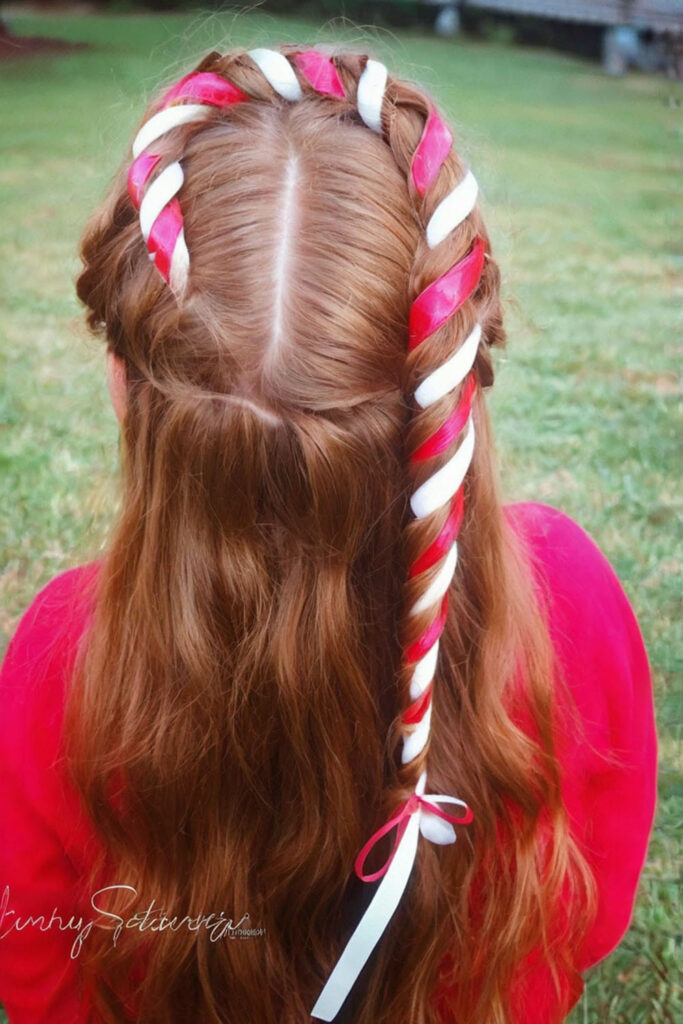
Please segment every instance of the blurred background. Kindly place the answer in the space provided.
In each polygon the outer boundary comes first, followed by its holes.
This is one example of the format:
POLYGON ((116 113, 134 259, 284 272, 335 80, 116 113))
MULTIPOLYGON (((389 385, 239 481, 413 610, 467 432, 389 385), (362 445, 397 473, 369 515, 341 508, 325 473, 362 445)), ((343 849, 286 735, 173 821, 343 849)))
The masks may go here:
MULTIPOLYGON (((544 46, 578 54, 600 61, 607 75, 621 75, 631 68, 683 78, 683 0, 310 0, 263 0, 240 10, 257 8, 277 14, 321 19, 342 16, 360 23, 418 29, 431 28, 438 36, 451 37, 463 33, 469 37, 544 46)), ((101 0, 86 4, 52 3, 48 0, 41 4, 5 5, 7 18, 23 9, 38 11, 63 10, 122 12, 137 9, 160 12, 197 9, 229 9, 232 5, 224 3, 193 3, 189 0, 147 0, 144 4, 130 0, 101 0)), ((28 45, 25 41, 12 41, 6 21, 4 48, 28 45)))
POLYGON ((496 359, 497 380, 490 396, 506 500, 537 499, 566 510, 593 536, 616 569, 641 623, 655 678, 661 763, 658 815, 631 929, 617 951, 593 971, 571 1024, 672 1024, 683 1019, 677 968, 683 930, 680 911, 680 828, 683 821, 683 766, 680 717, 681 639, 680 349, 683 282, 683 92, 682 74, 683 0, 537 0, 440 3, 397 0, 272 0, 254 5, 196 6, 149 0, 145 6, 116 0, 97 4, 0 4, 0 658, 23 610, 40 587, 60 571, 94 556, 116 511, 117 425, 108 401, 102 345, 87 337, 74 291, 79 233, 130 146, 134 129, 152 92, 187 71, 210 49, 285 43, 364 45, 398 74, 423 84, 451 120, 458 147, 480 181, 482 207, 502 270, 509 342, 496 359))

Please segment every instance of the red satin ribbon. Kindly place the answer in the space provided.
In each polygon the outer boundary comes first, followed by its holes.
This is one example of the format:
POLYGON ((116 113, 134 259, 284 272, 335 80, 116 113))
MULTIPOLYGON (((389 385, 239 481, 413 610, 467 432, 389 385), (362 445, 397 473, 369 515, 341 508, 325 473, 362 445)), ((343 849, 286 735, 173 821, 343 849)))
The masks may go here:
MULTIPOLYGON (((250 99, 248 95, 226 79, 212 72, 199 72, 186 75, 168 89, 162 98, 160 110, 178 101, 187 100, 211 106, 222 107, 250 99)), ((183 226, 182 211, 175 197, 161 212, 153 224, 147 242, 147 246, 157 268, 168 284, 174 246, 183 226)), ((143 152, 133 162, 128 170, 127 183, 128 193, 136 209, 140 208, 145 187, 161 157, 153 153, 143 152)))
POLYGON ((412 664, 417 662, 425 655, 442 633, 444 628, 447 614, 448 602, 448 592, 443 597, 441 608, 438 615, 424 632, 406 651, 404 656, 406 664, 412 664))
POLYGON ((453 824, 470 824, 475 818, 469 806, 464 817, 457 817, 444 811, 438 806, 419 794, 413 793, 400 807, 396 814, 377 830, 364 845, 357 855, 354 867, 356 875, 363 881, 368 882, 375 881, 386 873, 395 855, 398 846, 408 825, 411 815, 417 811, 421 806, 445 820, 453 824), (392 850, 383 866, 377 871, 371 874, 365 875, 362 869, 368 855, 377 842, 396 826, 397 832, 392 850))
POLYGON ((168 205, 163 208, 153 225, 147 241, 148 249, 153 256, 156 267, 168 283, 170 279, 170 272, 173 253, 176 241, 183 225, 183 219, 178 201, 175 197, 168 205))
POLYGON ((129 169, 127 180, 127 187, 129 195, 136 209, 140 207, 144 191, 144 187, 155 168, 161 158, 160 155, 144 152, 134 160, 129 169))
POLYGON ((453 266, 449 270, 420 293, 411 306, 409 321, 409 347, 411 351, 432 334, 465 302, 477 286, 483 269, 485 252, 485 244, 482 238, 477 238, 469 254, 453 266))
POLYGON ((342 81, 332 60, 320 52, 313 50, 299 52, 292 57, 293 61, 314 89, 323 94, 342 98, 346 97, 342 81))
POLYGON ((462 485, 452 500, 451 507, 448 517, 437 537, 427 549, 415 561, 409 569, 409 578, 416 576, 430 568, 448 552, 460 529, 464 513, 464 493, 462 485))
POLYGON ((402 722, 406 725, 411 725, 419 723, 424 717, 431 703, 433 682, 432 680, 421 695, 406 709, 402 716, 402 722))
POLYGON ((436 178, 453 143, 453 137, 451 131, 433 107, 427 118, 421 139, 413 157, 411 168, 414 184, 419 194, 423 195, 436 178))
POLYGON ((186 75, 168 89, 162 98, 161 105, 162 109, 179 100, 190 100, 197 103, 221 107, 247 100, 251 98, 231 82, 219 75, 212 72, 199 72, 186 75))
POLYGON ((456 439, 466 424, 471 411, 472 400, 475 388, 474 374, 470 373, 467 378, 460 401, 454 410, 440 428, 425 441, 410 457, 410 461, 421 461, 440 453, 450 446, 456 439))

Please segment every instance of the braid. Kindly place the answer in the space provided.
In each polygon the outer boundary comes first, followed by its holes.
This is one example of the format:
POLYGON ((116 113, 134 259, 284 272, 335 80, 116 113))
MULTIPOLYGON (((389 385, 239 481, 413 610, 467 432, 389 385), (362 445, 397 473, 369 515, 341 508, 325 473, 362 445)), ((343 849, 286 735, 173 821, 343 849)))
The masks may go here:
MULTIPOLYGON (((474 453, 477 389, 492 376, 484 354, 479 363, 485 372, 478 376, 474 369, 487 323, 476 321, 474 296, 494 280, 496 265, 487 259, 488 240, 475 206, 478 190, 474 175, 463 167, 452 145, 453 135, 425 95, 411 84, 389 77, 383 64, 360 54, 331 55, 285 45, 279 50, 261 48, 224 58, 215 53, 164 93, 157 112, 141 127, 135 139, 127 186, 152 260, 179 300, 184 296, 191 270, 178 195, 184 180, 180 161, 173 161, 153 178, 162 156, 149 150, 167 132, 211 117, 215 112, 240 102, 297 102, 311 92, 339 104, 339 116, 357 120, 384 138, 405 178, 416 216, 425 232, 416 249, 409 285, 410 310, 404 392, 414 398, 406 450, 412 515, 404 528, 407 571, 401 627, 400 710, 389 745, 401 745, 398 778, 401 800, 398 809, 357 854, 355 872, 364 882, 384 878, 315 1005, 312 1016, 332 1021, 397 907, 415 860, 419 834, 440 845, 456 842, 454 823, 468 824, 474 816, 462 799, 424 794, 440 637, 446 624, 449 588, 457 565, 457 539, 465 514, 465 478, 474 453), (393 851, 381 871, 363 874, 364 861, 376 842, 396 827, 393 851), (454 803, 466 812, 457 818, 439 806, 454 803), (233 71, 239 70, 240 89, 229 80, 233 71)), ((477 298, 481 312, 487 304, 477 298)))

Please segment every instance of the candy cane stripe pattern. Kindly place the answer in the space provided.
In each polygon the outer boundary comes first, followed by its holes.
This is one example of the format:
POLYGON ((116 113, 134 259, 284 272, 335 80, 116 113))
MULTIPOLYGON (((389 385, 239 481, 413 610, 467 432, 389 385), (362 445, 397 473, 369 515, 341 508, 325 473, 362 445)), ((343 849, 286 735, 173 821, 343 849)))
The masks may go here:
POLYGON ((184 176, 179 160, 169 165, 149 183, 160 159, 159 155, 147 152, 148 148, 169 131, 182 125, 206 118, 213 108, 226 106, 248 99, 247 95, 222 77, 209 72, 186 75, 163 95, 161 109, 144 124, 135 137, 132 148, 134 159, 128 174, 128 191, 133 204, 139 211, 141 231, 155 265, 174 293, 180 297, 186 288, 189 269, 189 254, 184 236, 182 212, 176 196, 182 187, 184 176), (199 102, 182 103, 186 99, 199 102))
MULTIPOLYGON (((475 439, 473 411, 477 391, 473 368, 483 332, 478 323, 454 353, 421 381, 413 394, 418 411, 425 410, 461 388, 457 402, 441 423, 410 455, 410 467, 419 470, 436 457, 447 459, 412 492, 409 507, 416 520, 447 512, 437 536, 409 567, 408 581, 430 572, 429 582, 408 611, 408 620, 429 623, 404 649, 402 669, 409 680, 410 705, 401 713, 402 765, 408 765, 424 752, 430 737, 433 689, 441 635, 446 625, 449 589, 459 561, 457 539, 464 515, 464 481, 473 456, 475 439)), ((310 1012, 315 1019, 333 1021, 397 908, 412 871, 420 836, 442 846, 456 842, 455 824, 469 824, 474 818, 467 804, 455 797, 425 793, 427 772, 421 767, 415 790, 390 819, 370 838, 356 858, 355 872, 362 881, 382 880, 310 1012), (378 841, 396 828, 394 846, 383 867, 369 875, 364 873, 365 859, 378 841), (441 804, 457 804, 466 812, 458 816, 446 812, 441 804)), ((155 265, 175 293, 184 294, 190 265, 178 195, 184 185, 181 161, 172 162, 156 174, 162 156, 149 150, 163 135, 183 125, 207 119, 215 111, 247 100, 257 102, 223 77, 210 71, 188 74, 164 93, 159 110, 142 126, 133 143, 133 159, 128 176, 128 193, 139 215, 141 231, 155 265)), ((468 253, 416 296, 411 306, 406 350, 411 353, 428 342, 476 292, 485 264, 485 240, 476 236, 468 253)), ((314 49, 285 54, 268 48, 255 48, 247 54, 279 101, 298 102, 307 94, 302 84, 332 102, 351 99, 334 59, 314 49)), ((435 184, 451 151, 454 136, 432 106, 411 162, 409 178, 417 197, 424 197, 435 184)), ((469 170, 435 207, 426 225, 425 238, 430 250, 440 246, 474 209, 478 194, 477 182, 469 170)), ((382 120, 389 72, 381 62, 368 58, 356 83, 355 105, 363 124, 383 138, 388 120, 382 120)))

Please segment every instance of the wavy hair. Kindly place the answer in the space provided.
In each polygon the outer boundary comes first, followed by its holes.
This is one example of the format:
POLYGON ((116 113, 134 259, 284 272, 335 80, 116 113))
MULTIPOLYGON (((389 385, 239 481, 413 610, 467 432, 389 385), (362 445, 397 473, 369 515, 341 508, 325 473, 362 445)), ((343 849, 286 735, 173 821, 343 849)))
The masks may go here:
POLYGON ((409 578, 408 569, 444 527, 443 512, 416 521, 409 512, 410 491, 453 453, 453 445, 421 464, 408 458, 458 404, 459 390, 421 411, 411 399, 418 382, 450 355, 479 321, 484 334, 474 365, 476 449, 465 483, 465 510, 434 687, 428 776, 436 792, 455 792, 473 808, 476 820, 448 847, 421 844, 411 883, 344 1011, 355 1024, 510 1024, 510 993, 525 959, 541 946, 562 995, 578 981, 572 954, 591 917, 593 879, 569 832, 552 732, 554 660, 543 607, 527 552, 503 514, 485 395, 494 378, 490 347, 504 344, 498 269, 478 206, 438 247, 428 249, 423 232, 430 214, 467 169, 454 147, 424 197, 409 185, 409 168, 433 102, 421 87, 390 74, 386 85, 384 138, 361 123, 354 100, 366 53, 332 52, 347 97, 320 96, 299 71, 302 101, 291 105, 278 96, 243 49, 208 55, 195 69, 222 75, 254 100, 214 111, 204 121, 174 128, 157 145, 164 163, 182 156, 185 178, 180 198, 191 264, 188 294, 179 302, 151 264, 126 186, 127 157, 83 233, 77 290, 91 328, 127 365, 127 407, 121 430, 122 504, 98 572, 92 621, 71 682, 64 728, 70 767, 102 846, 91 877, 131 887, 111 894, 108 910, 128 918, 154 901, 168 916, 219 913, 266 932, 247 941, 212 941, 207 929, 126 930, 114 946, 109 931, 96 929, 82 955, 97 1012, 106 1021, 138 1020, 143 1024, 301 1024, 368 896, 351 869, 369 833, 413 790, 423 761, 399 763, 400 717, 410 702, 400 650, 418 626, 407 612, 434 579, 434 567, 409 578), (476 237, 484 238, 488 255, 478 288, 426 345, 407 351, 408 312, 416 295, 466 254, 476 237), (521 729, 513 713, 521 693, 534 723, 533 735, 521 729), (285 215, 282 195, 294 159, 297 172, 285 215), (576 911, 557 926, 569 891, 576 911))

